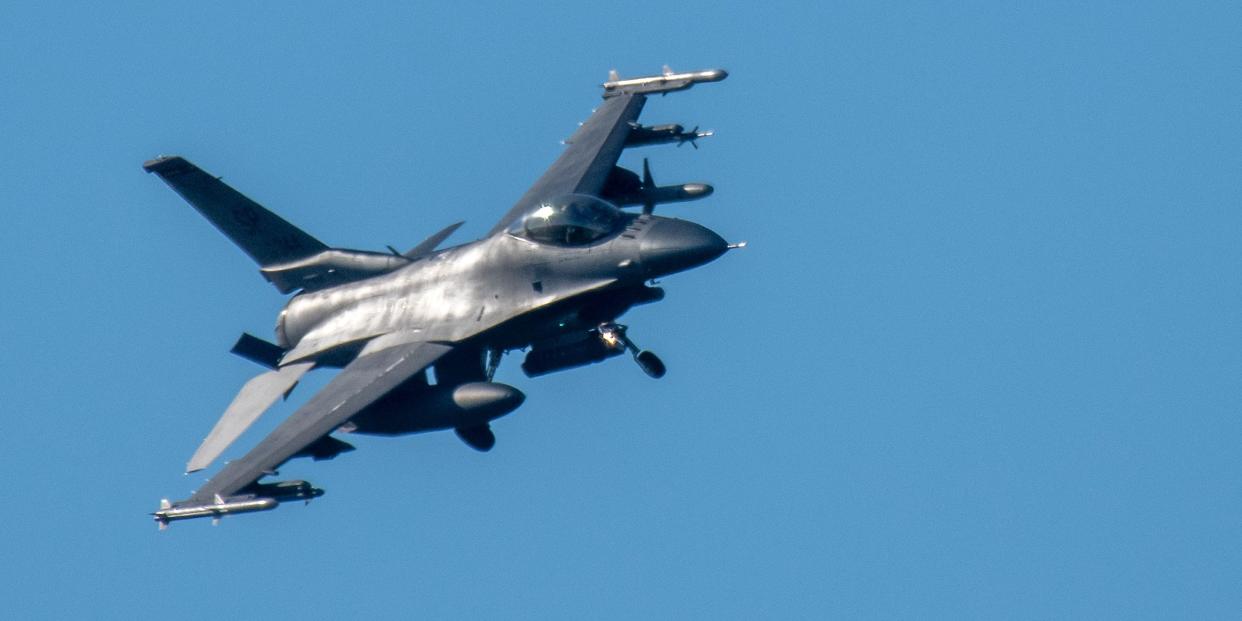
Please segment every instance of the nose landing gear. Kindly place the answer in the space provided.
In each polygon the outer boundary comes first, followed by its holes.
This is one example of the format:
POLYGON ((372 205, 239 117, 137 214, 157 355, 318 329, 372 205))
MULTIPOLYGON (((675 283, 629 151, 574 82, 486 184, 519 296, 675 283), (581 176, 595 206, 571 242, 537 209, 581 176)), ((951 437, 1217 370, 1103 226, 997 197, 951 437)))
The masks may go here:
POLYGON ((635 361, 642 370, 649 376, 656 379, 663 377, 667 370, 666 366, 656 354, 648 350, 642 350, 627 336, 628 326, 612 323, 600 324, 598 330, 602 339, 611 346, 621 344, 632 354, 635 361))

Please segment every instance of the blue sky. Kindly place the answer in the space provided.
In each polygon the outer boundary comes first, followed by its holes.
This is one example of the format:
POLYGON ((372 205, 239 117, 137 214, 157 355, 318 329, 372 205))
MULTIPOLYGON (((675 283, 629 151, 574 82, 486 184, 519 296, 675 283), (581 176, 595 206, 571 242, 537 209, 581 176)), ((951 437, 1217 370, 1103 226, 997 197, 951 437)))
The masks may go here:
MULTIPOLYGON (((322 618, 336 616, 463 618, 1225 618, 1242 608, 1239 468, 1242 138, 1238 4, 1133 3, 584 3, 339 7, 322 3, 39 5, 0 7, 0 202, 2 206, 0 502, 6 506, 0 574, 12 618, 322 618), (595 103, 608 68, 635 76, 667 64, 686 69, 727 67, 729 80, 649 102, 643 120, 717 129, 700 149, 647 148, 624 155, 623 165, 649 157, 659 182, 710 181, 718 190, 708 201, 661 209, 752 245, 699 270, 665 279, 668 299, 627 315, 633 337, 669 363, 668 377, 653 382, 624 359, 530 381, 510 355, 497 377, 529 395, 523 408, 496 423, 497 449, 479 455, 447 432, 394 439, 351 438, 361 449, 329 463, 290 463, 283 474, 313 481, 328 493, 308 506, 157 531, 146 515, 162 496, 181 498, 204 479, 180 474, 184 462, 242 383, 260 369, 226 352, 240 331, 267 336, 283 301, 246 258, 140 164, 156 154, 182 154, 332 245, 371 249, 408 246, 460 218, 459 242, 482 235, 542 171, 595 103)), ((250 445, 327 379, 320 371, 242 440, 250 445)))

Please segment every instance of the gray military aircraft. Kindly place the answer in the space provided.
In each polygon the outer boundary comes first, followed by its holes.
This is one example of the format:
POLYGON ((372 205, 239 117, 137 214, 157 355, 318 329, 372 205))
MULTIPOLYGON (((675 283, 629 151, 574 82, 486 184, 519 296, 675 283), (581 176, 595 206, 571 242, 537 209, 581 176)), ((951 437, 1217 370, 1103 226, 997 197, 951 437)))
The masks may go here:
POLYGON ((655 354, 637 347, 617 319, 633 306, 662 300, 663 292, 651 280, 713 261, 732 246, 712 231, 692 222, 652 215, 656 204, 702 198, 713 192, 705 183, 656 187, 645 159, 642 175, 616 165, 626 147, 691 141, 711 134, 674 125, 644 126, 636 122, 648 95, 675 91, 728 77, 723 69, 679 74, 666 67, 662 75, 621 80, 614 70, 604 85, 604 101, 567 141, 564 153, 481 240, 436 250, 462 223, 453 224, 408 251, 376 252, 331 248, 179 156, 165 156, 144 163, 144 170, 155 173, 260 265, 260 273, 282 293, 296 293, 278 316, 275 344, 244 333, 231 351, 270 369, 246 383, 187 464, 187 473, 206 468, 271 405, 288 394, 313 367, 340 367, 342 371, 242 458, 231 461, 185 501, 163 501, 153 516, 162 529, 175 520, 269 510, 289 500, 310 500, 324 493, 305 481, 259 482, 292 458, 330 459, 355 448, 332 434, 340 432, 391 436, 452 428, 467 445, 485 452, 496 443, 489 422, 516 409, 525 398, 517 388, 491 381, 504 352, 528 349, 521 369, 532 377, 602 361, 628 351, 644 372, 659 379, 666 367, 655 354), (617 206, 641 206, 640 213, 622 212, 617 206))

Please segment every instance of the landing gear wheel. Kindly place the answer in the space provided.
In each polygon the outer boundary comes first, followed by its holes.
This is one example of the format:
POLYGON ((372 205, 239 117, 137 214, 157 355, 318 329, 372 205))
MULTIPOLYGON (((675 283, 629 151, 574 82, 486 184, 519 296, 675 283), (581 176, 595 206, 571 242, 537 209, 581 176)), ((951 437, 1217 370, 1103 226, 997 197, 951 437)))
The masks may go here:
POLYGON ((662 378, 667 372, 666 366, 656 354, 647 350, 640 350, 636 344, 627 336, 628 326, 612 323, 599 325, 598 330, 605 343, 610 344, 620 342, 633 356, 635 361, 648 376, 657 379, 662 378))
POLYGON ((643 350, 634 355, 634 359, 643 371, 649 376, 655 379, 662 378, 666 373, 666 366, 658 356, 652 352, 647 350, 643 350))

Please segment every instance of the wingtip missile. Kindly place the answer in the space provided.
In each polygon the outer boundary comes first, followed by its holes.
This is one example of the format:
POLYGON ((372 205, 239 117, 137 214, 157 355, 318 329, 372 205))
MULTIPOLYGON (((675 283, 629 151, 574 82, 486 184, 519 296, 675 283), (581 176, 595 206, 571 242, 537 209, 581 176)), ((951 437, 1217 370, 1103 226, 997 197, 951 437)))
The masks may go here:
POLYGON ((621 79, 614 71, 610 72, 609 80, 600 85, 605 89, 605 98, 624 93, 641 94, 664 93, 687 89, 697 83, 708 82, 718 82, 728 77, 728 72, 722 69, 714 69, 692 72, 674 72, 666 65, 662 74, 658 75, 621 79))
POLYGON ((216 493, 210 502, 200 504, 172 503, 165 499, 161 500, 160 509, 151 514, 161 530, 165 530, 171 522, 196 518, 209 517, 215 525, 223 516, 237 514, 273 510, 283 502, 294 500, 310 500, 323 495, 324 491, 304 481, 285 481, 268 484, 254 484, 248 489, 251 493, 226 497, 216 493))
POLYGON ((727 71, 723 69, 712 69, 694 73, 696 82, 717 82, 726 79, 729 75, 727 71))
POLYGON ((160 529, 165 530, 171 522, 175 521, 205 517, 211 517, 214 524, 220 517, 227 515, 271 510, 276 508, 280 503, 274 498, 256 498, 222 499, 217 496, 216 501, 211 503, 196 505, 173 506, 168 508, 162 508, 152 514, 160 529))

